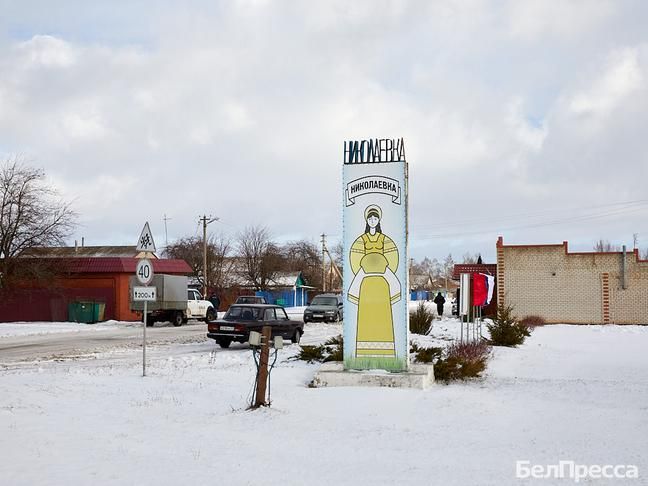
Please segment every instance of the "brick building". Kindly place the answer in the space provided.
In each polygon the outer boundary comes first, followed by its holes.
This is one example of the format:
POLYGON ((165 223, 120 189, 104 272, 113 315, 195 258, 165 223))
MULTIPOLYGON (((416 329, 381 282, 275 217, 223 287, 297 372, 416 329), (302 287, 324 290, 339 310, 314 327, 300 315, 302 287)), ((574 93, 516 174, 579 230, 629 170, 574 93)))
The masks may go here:
POLYGON ((623 324, 648 324, 648 260, 640 260, 638 250, 626 252, 624 260, 623 252, 569 252, 568 243, 545 245, 505 245, 501 236, 497 242, 497 282, 498 301, 514 307, 514 312, 517 316, 534 315, 542 316, 548 323, 623 324))
MULTIPOLYGON (((103 304, 104 312, 101 320, 113 319, 130 321, 140 319, 140 314, 130 310, 130 293, 129 280, 135 273, 138 254, 134 246, 94 246, 86 247, 37 248, 24 253, 20 264, 27 265, 43 262, 56 269, 55 274, 45 281, 24 281, 19 288, 4 293, 0 299, 0 322, 25 321, 65 321, 69 319, 69 304, 81 301, 103 304)), ((190 266, 183 260, 151 258, 154 272, 175 275, 187 275, 192 272, 190 266)))

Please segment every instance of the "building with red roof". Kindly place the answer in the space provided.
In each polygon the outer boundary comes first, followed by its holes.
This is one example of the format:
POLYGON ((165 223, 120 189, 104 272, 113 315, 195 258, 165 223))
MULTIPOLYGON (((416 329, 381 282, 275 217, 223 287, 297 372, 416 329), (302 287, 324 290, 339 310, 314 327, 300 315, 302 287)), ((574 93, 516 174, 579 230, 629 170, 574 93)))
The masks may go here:
MULTIPOLYGON (((40 248, 34 249, 21 255, 20 265, 40 265, 54 270, 52 277, 41 281, 33 280, 23 282, 20 287, 6 294, 0 302, 0 322, 25 321, 69 321, 70 305, 79 302, 89 302, 101 304, 104 313, 99 320, 139 320, 139 314, 130 310, 130 277, 134 276, 139 256, 134 247, 118 247, 96 246, 91 247, 40 248)), ((155 274, 188 275, 193 271, 184 260, 154 258, 151 259, 155 274)))

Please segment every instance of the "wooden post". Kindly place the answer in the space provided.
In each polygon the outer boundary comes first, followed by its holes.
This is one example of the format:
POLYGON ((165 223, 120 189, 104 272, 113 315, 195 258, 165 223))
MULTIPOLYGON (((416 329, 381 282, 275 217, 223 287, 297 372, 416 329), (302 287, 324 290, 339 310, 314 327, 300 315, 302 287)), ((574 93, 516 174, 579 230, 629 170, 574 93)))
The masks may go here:
POLYGON ((267 405, 266 400, 266 392, 268 373, 269 350, 271 337, 271 326, 263 326, 262 331, 262 339, 260 355, 258 378, 254 408, 267 405))

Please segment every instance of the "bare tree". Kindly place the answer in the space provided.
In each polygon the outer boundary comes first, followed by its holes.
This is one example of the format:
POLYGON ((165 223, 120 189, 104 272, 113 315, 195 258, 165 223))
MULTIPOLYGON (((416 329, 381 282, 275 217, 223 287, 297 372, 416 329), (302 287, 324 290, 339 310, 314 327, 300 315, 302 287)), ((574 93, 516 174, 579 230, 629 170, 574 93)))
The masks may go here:
POLYGON ((594 251, 599 252, 611 252, 620 251, 620 247, 616 245, 613 245, 607 240, 600 239, 593 247, 594 251))
POLYGON ((239 233, 237 237, 237 251, 238 257, 242 260, 244 276, 248 279, 257 290, 266 290, 270 282, 283 265, 283 257, 279 248, 272 240, 270 232, 266 227, 260 226, 251 226, 239 233))
POLYGON ((430 274, 433 280, 436 280, 440 278, 444 275, 444 271, 443 266, 436 258, 433 258, 430 263, 430 274))
POLYGON ((448 255, 444 260, 442 267, 442 276, 445 282, 445 287, 447 290, 448 282, 452 277, 454 270, 455 263, 451 254, 448 255))
POLYGON ((344 260, 344 246, 341 240, 332 247, 330 251, 337 266, 342 272, 344 260))
POLYGON ((20 158, 12 158, 4 161, 0 168, 0 289, 10 288, 15 278, 23 278, 37 267, 28 265, 17 265, 17 258, 25 251, 37 247, 60 246, 65 244, 64 239, 70 235, 76 224, 77 214, 71 209, 71 203, 63 200, 56 189, 45 181, 44 170, 26 166, 20 158))
POLYGON ((424 257, 422 261, 418 262, 414 261, 411 267, 411 275, 426 275, 430 276, 433 280, 439 278, 443 273, 442 266, 435 257, 431 261, 428 257, 424 257))
MULTIPOLYGON (((208 278, 206 283, 206 287, 212 291, 216 290, 220 291, 227 286, 227 275, 230 271, 231 261, 228 257, 231 252, 231 245, 228 239, 217 235, 209 235, 207 242, 207 256, 208 278)), ((198 281, 201 287, 205 288, 205 282, 203 271, 203 242, 202 238, 195 236, 183 238, 168 246, 165 251, 165 255, 171 258, 182 259, 186 261, 192 269, 192 274, 198 281)))
POLYGON ((480 255, 478 254, 474 254, 474 255, 469 252, 465 252, 463 256, 463 263, 466 264, 476 264, 478 261, 480 255))
POLYGON ((289 271, 301 271, 308 284, 317 287, 321 287, 322 275, 322 261, 321 252, 316 244, 307 240, 300 240, 287 243, 281 249, 284 257, 285 269, 289 271))

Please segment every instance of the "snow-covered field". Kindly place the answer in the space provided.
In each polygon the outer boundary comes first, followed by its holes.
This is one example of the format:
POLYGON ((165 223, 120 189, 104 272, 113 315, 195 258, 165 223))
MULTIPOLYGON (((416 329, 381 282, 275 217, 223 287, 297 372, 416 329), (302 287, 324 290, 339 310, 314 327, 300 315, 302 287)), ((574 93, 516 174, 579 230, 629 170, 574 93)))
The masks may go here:
MULTIPOLYGON (((421 485, 502 485, 530 483, 515 479, 516 460, 529 460, 533 464, 550 465, 566 459, 582 464, 618 464, 639 466, 640 480, 598 480, 591 484, 648 484, 648 326, 555 326, 539 327, 525 345, 517 349, 496 348, 485 379, 474 382, 434 386, 427 390, 352 388, 311 389, 307 387, 318 365, 291 360, 298 347, 290 346, 281 351, 271 379, 272 407, 254 411, 246 411, 254 376, 254 365, 249 347, 236 344, 224 351, 211 342, 148 348, 148 377, 141 378, 141 352, 130 350, 115 350, 90 360, 14 365, 0 369, 0 485, 96 485, 119 484, 156 485, 190 484, 203 485, 344 485, 348 484, 421 485)), ((317 343, 342 331, 338 324, 308 324, 303 343, 317 343)), ((459 332, 456 320, 435 321, 433 336, 422 341, 445 343, 459 332)), ((536 484, 571 484, 571 480, 538 480, 536 484)))
MULTIPOLYGON (((110 320, 94 324, 90 324, 71 322, 24 322, 0 323, 0 339, 8 337, 52 334, 59 333, 68 333, 93 332, 111 330, 122 328, 137 328, 142 326, 142 323, 138 321, 120 321, 110 320)), ((171 323, 156 323, 156 326, 167 326, 171 323)), ((218 318, 224 316, 225 312, 218 312, 218 318)))
POLYGON ((107 321, 92 325, 68 322, 28 322, 6 323, 0 323, 0 337, 39 335, 56 333, 101 331, 117 327, 141 325, 141 323, 131 322, 107 321))

